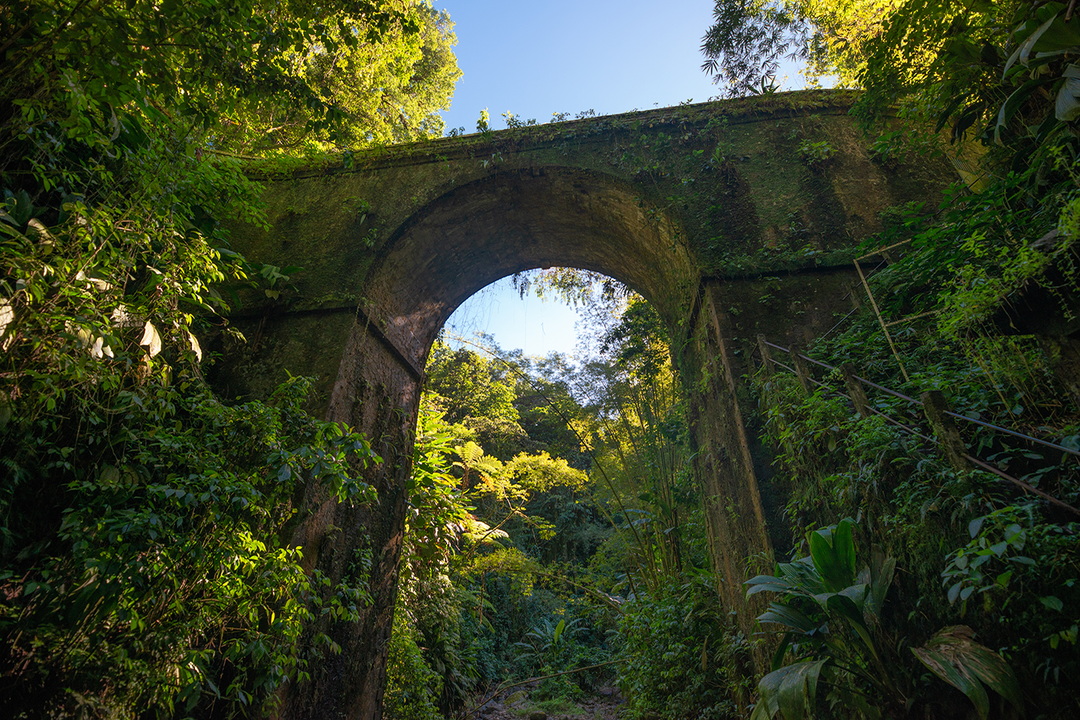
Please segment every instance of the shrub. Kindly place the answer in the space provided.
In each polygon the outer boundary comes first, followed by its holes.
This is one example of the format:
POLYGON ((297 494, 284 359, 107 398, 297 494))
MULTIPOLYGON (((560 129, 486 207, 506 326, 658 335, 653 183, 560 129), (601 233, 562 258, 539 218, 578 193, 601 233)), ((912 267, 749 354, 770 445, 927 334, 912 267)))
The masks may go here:
POLYGON ((730 717, 747 704, 750 679, 747 642, 722 613, 713 578, 703 574, 680 585, 672 584, 654 596, 638 596, 627 602, 619 625, 624 644, 621 655, 627 660, 619 666, 619 684, 627 698, 627 709, 631 718, 640 718, 655 714, 672 718, 693 718, 730 717))
POLYGON ((384 716, 389 720, 442 720, 436 704, 442 693, 443 684, 440 676, 426 664, 409 623, 404 614, 399 612, 395 616, 388 659, 386 691, 384 697, 384 716))
POLYGON ((836 150, 831 144, 825 141, 812 142, 807 140, 800 143, 798 150, 800 158, 804 164, 813 169, 820 168, 829 162, 835 154, 836 150))

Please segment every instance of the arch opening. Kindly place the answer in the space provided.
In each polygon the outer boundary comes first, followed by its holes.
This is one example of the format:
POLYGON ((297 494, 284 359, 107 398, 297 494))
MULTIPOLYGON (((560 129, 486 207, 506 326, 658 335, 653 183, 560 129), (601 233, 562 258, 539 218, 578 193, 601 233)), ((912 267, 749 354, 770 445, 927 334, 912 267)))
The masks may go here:
POLYGON ((545 357, 554 352, 569 358, 578 356, 578 334, 585 328, 591 326, 592 307, 598 296, 602 301, 608 297, 605 286, 623 290, 625 286, 605 276, 597 282, 591 282, 595 276, 566 268, 542 268, 505 277, 483 288, 465 300, 446 321, 440 333, 441 342, 457 347, 464 339, 485 342, 489 335, 500 349, 520 353, 522 357, 545 357))

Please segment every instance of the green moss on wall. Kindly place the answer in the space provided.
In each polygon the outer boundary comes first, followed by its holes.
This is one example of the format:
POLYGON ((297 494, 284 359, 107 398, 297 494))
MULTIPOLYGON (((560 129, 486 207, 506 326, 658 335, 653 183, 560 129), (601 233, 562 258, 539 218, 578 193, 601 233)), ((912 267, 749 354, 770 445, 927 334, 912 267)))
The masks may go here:
POLYGON ((674 237, 690 251, 700 275, 733 278, 849 263, 857 242, 878 228, 878 211, 913 200, 935 199, 926 189, 946 176, 938 169, 885 167, 870 160, 868 142, 846 113, 853 99, 851 93, 817 91, 781 94, 562 122, 318 158, 303 164, 285 166, 271 162, 253 163, 249 172, 265 180, 269 228, 233 227, 234 247, 258 262, 302 267, 279 298, 249 296, 243 312, 250 316, 341 307, 364 297, 365 280, 406 229, 423 218, 427 207, 456 189, 500 173, 591 172, 639 194, 639 204, 648 216, 674 227, 674 237), (826 142, 836 153, 825 167, 809 167, 800 155, 801 142, 826 142))

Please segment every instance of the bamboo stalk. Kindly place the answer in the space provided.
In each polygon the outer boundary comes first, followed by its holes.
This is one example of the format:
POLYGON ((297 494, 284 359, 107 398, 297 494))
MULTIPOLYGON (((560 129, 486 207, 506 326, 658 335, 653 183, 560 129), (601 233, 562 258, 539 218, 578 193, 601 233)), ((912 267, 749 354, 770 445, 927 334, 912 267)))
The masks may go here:
POLYGON ((910 382, 910 378, 902 361, 881 314, 878 306, 861 267, 856 259, 854 263, 863 286, 867 293, 876 317, 884 333, 893 354, 897 361, 906 382, 910 382))

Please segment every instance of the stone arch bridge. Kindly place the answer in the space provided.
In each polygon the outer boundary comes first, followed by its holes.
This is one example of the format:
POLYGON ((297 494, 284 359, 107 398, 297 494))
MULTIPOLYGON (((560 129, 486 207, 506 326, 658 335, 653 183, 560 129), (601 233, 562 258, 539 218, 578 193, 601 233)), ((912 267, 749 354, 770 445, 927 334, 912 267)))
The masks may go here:
POLYGON ((687 390, 696 472, 704 489, 713 557, 724 602, 751 632, 755 613, 744 605, 741 583, 783 538, 751 409, 738 390, 749 340, 758 332, 779 340, 802 341, 833 326, 835 312, 846 307, 855 246, 880 228, 882 211, 915 200, 932 200, 947 179, 941 169, 880 164, 847 113, 853 98, 845 93, 817 91, 670 108, 505 130, 358 153, 330 163, 266 170, 269 227, 234 226, 232 246, 256 262, 304 268, 276 298, 248 304, 230 320, 248 339, 243 345, 227 345, 211 380, 226 397, 263 397, 290 373, 319 377, 310 411, 363 431, 385 461, 366 478, 379 490, 380 504, 372 509, 340 505, 309 487, 292 540, 304 548, 306 562, 337 580, 355 572, 357 552, 371 550, 370 586, 374 600, 360 623, 320 626, 344 651, 312 666, 313 680, 290 689, 281 706, 282 718, 379 718, 404 521, 405 492, 426 355, 446 319, 471 294, 508 274, 537 267, 566 266, 598 271, 628 284, 653 304, 671 330, 673 360, 687 390))

